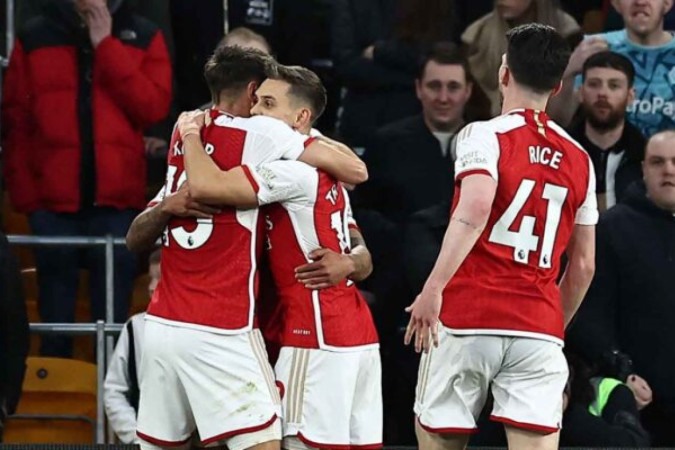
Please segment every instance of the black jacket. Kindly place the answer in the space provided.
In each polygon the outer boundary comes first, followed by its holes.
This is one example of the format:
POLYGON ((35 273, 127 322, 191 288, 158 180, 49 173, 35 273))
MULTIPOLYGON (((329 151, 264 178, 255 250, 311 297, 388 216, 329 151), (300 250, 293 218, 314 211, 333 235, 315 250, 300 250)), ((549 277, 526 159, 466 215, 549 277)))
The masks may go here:
POLYGON ((421 107, 415 95, 414 82, 417 66, 402 63, 410 59, 407 49, 403 55, 397 54, 396 48, 385 44, 391 39, 397 5, 397 0, 334 0, 331 25, 331 35, 332 54, 337 75, 347 92, 343 102, 343 114, 340 121, 339 131, 346 142, 353 146, 365 146, 370 136, 378 128, 399 119, 419 112, 421 107), (362 56, 364 49, 371 45, 375 45, 376 49, 373 61, 362 56))
POLYGON ((602 193, 606 192, 605 186, 607 159, 609 152, 624 152, 615 174, 615 192, 617 203, 622 200, 628 187, 634 182, 642 179, 641 163, 644 157, 646 141, 640 130, 628 122, 625 122, 624 130, 618 142, 611 149, 603 150, 594 145, 585 135, 585 121, 580 121, 570 129, 570 135, 581 144, 588 153, 592 160, 595 168, 597 193, 602 193))
POLYGON ((20 397, 25 370, 25 362, 29 347, 29 329, 25 302, 22 289, 20 276, 14 255, 10 251, 8 242, 5 236, 0 231, 0 426, 3 418, 3 407, 8 414, 14 412, 20 397))
POLYGON ((421 114, 397 121, 378 130, 370 146, 367 147, 364 158, 369 170, 369 181, 358 188, 355 194, 355 207, 376 210, 389 220, 400 224, 405 222, 412 213, 452 199, 454 183, 454 166, 451 149, 443 156, 439 142, 426 125, 421 114))
POLYGON ((598 361, 604 352, 616 348, 628 354, 633 360, 635 372, 645 378, 653 389, 655 402, 671 413, 675 414, 675 293, 673 281, 675 274, 675 218, 672 213, 658 208, 647 198, 644 183, 636 183, 629 188, 624 202, 602 214, 597 228, 596 273, 588 293, 568 334, 568 343, 572 349, 590 361, 598 361))

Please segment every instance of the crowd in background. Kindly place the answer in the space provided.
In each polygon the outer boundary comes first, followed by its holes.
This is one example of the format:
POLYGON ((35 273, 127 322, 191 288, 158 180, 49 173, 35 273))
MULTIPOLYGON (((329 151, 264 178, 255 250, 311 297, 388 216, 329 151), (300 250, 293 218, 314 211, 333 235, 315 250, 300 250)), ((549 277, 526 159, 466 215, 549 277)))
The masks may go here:
MULTIPOLYGON (((373 257, 374 273, 359 287, 368 292, 381 340, 386 444, 414 444, 413 397, 418 356, 403 346, 401 328, 408 321, 404 309, 419 292, 437 256, 448 220, 453 193, 454 137, 465 124, 498 116, 501 107, 497 76, 506 44, 504 33, 515 25, 536 21, 554 26, 574 48, 563 87, 547 113, 588 151, 595 165, 599 205, 603 211, 597 231, 597 275, 568 335, 566 349, 571 370, 561 441, 563 445, 618 446, 675 445, 675 293, 671 281, 675 268, 675 134, 652 135, 675 128, 675 45, 672 0, 557 1, 553 0, 229 0, 226 14, 221 1, 163 0, 23 0, 17 4, 17 36, 4 81, 2 100, 3 184, 14 210, 27 215, 32 233, 45 236, 124 236, 132 220, 164 182, 167 141, 178 112, 206 106, 211 100, 202 75, 204 61, 222 39, 271 52, 281 63, 307 66, 321 76, 329 94, 329 105, 317 128, 351 146, 366 161, 371 178, 352 193, 354 213, 373 257), (643 161, 647 144, 673 149, 667 161, 643 161)), ((90 270, 92 320, 105 318, 103 251, 83 251, 70 247, 49 247, 35 250, 41 321, 73 323, 80 267, 90 270)), ((121 246, 115 253, 115 321, 127 321, 134 278, 148 266, 121 246)), ((16 406, 17 370, 0 370, 0 420, 16 406)), ((15 261, 0 257, 0 308, 18 295, 12 283, 15 261)), ((71 357, 73 344, 65 337, 42 340, 41 355, 71 357)), ((486 419, 475 442, 498 446, 505 441, 486 419)), ((17 350, 17 331, 0 336, 1 347, 17 350)), ((119 433, 119 437, 131 443, 134 433, 119 433)))

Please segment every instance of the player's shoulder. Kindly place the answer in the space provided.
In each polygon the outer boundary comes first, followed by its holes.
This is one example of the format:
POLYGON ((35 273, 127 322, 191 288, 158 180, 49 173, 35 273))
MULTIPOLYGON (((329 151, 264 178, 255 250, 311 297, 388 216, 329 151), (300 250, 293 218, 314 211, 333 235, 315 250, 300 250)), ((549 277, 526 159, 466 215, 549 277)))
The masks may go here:
POLYGON ((467 124, 458 134, 457 142, 459 143, 471 139, 489 138, 501 134, 507 133, 518 129, 526 125, 524 117, 517 114, 504 114, 486 121, 478 121, 467 124))
POLYGON ((560 142, 564 147, 564 149, 576 152, 578 152, 584 156, 584 158, 589 158, 588 154, 581 144, 577 141, 562 127, 552 120, 548 120, 546 126, 551 130, 558 136, 560 142))

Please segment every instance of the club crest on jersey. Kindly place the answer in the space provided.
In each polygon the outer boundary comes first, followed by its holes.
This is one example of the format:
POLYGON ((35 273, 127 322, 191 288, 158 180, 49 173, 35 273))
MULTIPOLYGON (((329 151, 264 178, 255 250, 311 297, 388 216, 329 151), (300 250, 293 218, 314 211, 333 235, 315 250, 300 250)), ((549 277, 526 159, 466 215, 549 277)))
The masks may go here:
POLYGON ((337 185, 333 185, 324 198, 331 202, 332 205, 336 205, 338 199, 339 193, 339 189, 338 191, 337 185))

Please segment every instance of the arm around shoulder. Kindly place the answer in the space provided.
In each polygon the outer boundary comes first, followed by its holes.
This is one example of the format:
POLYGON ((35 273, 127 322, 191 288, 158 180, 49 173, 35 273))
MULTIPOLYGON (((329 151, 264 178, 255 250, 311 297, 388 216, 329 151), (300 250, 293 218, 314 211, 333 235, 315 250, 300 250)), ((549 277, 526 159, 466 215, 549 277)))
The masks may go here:
POLYGON ((365 164, 350 148, 343 144, 324 137, 320 137, 311 142, 305 149, 301 155, 299 160, 317 168, 324 170, 342 182, 353 185, 360 184, 368 180, 368 172, 365 164))

